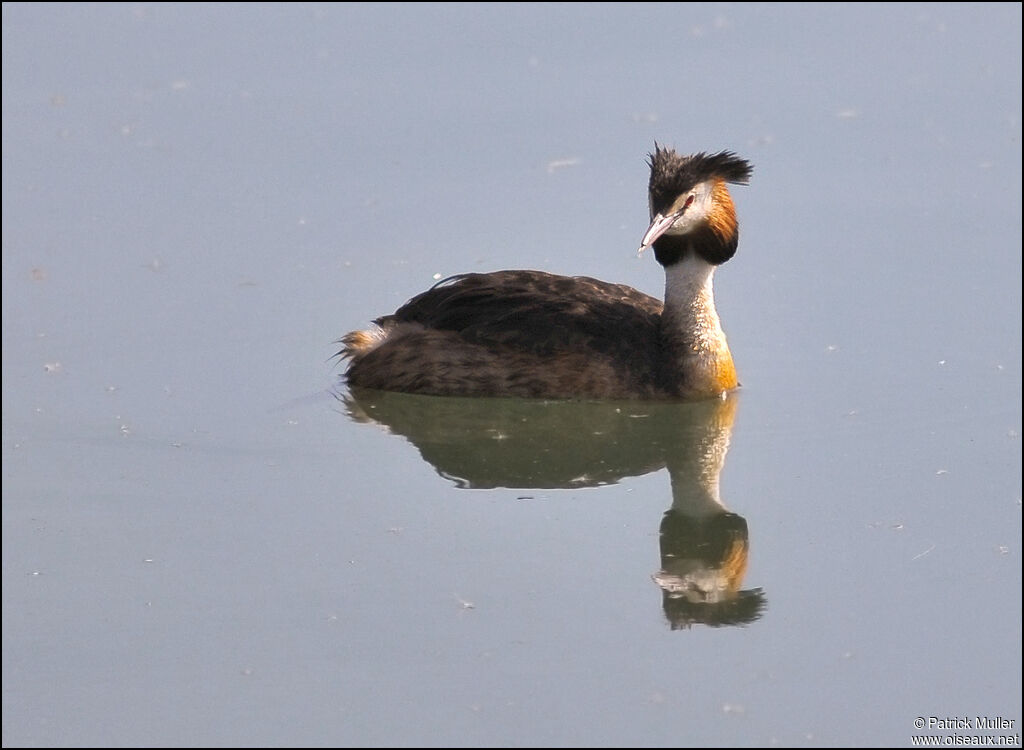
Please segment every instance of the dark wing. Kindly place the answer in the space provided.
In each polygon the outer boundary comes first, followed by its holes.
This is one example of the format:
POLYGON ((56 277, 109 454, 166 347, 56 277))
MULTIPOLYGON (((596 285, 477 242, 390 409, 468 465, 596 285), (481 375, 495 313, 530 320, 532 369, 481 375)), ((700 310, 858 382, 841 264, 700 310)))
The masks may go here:
POLYGON ((466 340, 483 345, 507 346, 543 355, 569 351, 585 353, 600 352, 625 362, 638 356, 644 360, 652 354, 651 347, 657 347, 661 302, 628 286, 609 283, 586 277, 566 277, 535 271, 503 271, 486 274, 464 274, 445 279, 399 308, 394 315, 376 321, 383 325, 415 321, 429 328, 459 332, 466 340))

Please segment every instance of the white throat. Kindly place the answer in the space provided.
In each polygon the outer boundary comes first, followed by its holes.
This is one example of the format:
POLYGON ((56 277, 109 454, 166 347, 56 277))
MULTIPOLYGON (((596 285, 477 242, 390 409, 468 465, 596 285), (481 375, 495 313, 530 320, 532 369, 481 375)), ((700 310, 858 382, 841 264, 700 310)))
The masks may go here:
POLYGON ((700 258, 690 251, 678 262, 665 267, 666 279, 666 291, 660 334, 666 350, 680 373, 685 394, 704 396, 718 395, 737 386, 736 375, 728 345, 715 306, 712 282, 715 266, 700 258))
POLYGON ((720 324, 714 304, 713 281, 715 266, 689 252, 682 260, 665 268, 666 282, 664 315, 678 325, 695 324, 698 317, 707 325, 711 325, 720 331, 720 324))

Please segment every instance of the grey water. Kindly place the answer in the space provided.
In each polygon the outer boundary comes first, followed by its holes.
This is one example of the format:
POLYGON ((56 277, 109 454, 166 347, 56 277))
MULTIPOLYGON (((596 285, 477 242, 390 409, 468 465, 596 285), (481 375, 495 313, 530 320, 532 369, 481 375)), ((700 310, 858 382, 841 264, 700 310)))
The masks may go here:
POLYGON ((3 746, 910 746, 917 735, 1021 736, 1021 4, 2 4, 3 746), (350 392, 340 380, 336 340, 452 273, 517 267, 593 276, 661 295, 662 273, 652 257, 634 255, 647 221, 645 157, 656 141, 686 152, 731 149, 755 165, 750 186, 733 189, 742 232, 737 256, 716 273, 716 300, 744 386, 729 399, 693 404, 537 402, 350 392), (948 717, 970 717, 973 727, 945 728, 948 717))

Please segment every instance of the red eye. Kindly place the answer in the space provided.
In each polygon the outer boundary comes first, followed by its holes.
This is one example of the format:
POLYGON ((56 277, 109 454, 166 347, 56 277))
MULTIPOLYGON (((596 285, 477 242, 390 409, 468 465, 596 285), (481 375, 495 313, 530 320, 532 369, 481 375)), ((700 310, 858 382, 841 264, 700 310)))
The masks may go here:
POLYGON ((691 196, 688 196, 683 207, 685 209, 684 210, 690 207, 694 200, 694 195, 689 195, 691 196))

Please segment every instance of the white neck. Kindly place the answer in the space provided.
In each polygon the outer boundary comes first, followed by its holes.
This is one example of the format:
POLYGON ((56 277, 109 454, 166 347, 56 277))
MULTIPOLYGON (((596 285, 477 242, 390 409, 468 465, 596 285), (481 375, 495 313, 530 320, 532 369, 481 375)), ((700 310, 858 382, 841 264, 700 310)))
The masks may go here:
POLYGON ((681 260, 666 267, 666 292, 661 324, 661 336, 666 352, 680 376, 680 395, 691 397, 713 396, 735 388, 738 384, 729 348, 715 308, 712 281, 715 266, 703 260, 691 252, 685 255, 681 260))
POLYGON ((713 277, 715 266, 691 253, 678 262, 665 268, 666 284, 663 315, 670 328, 694 345, 703 346, 719 340, 724 341, 724 336, 714 302, 713 277))

